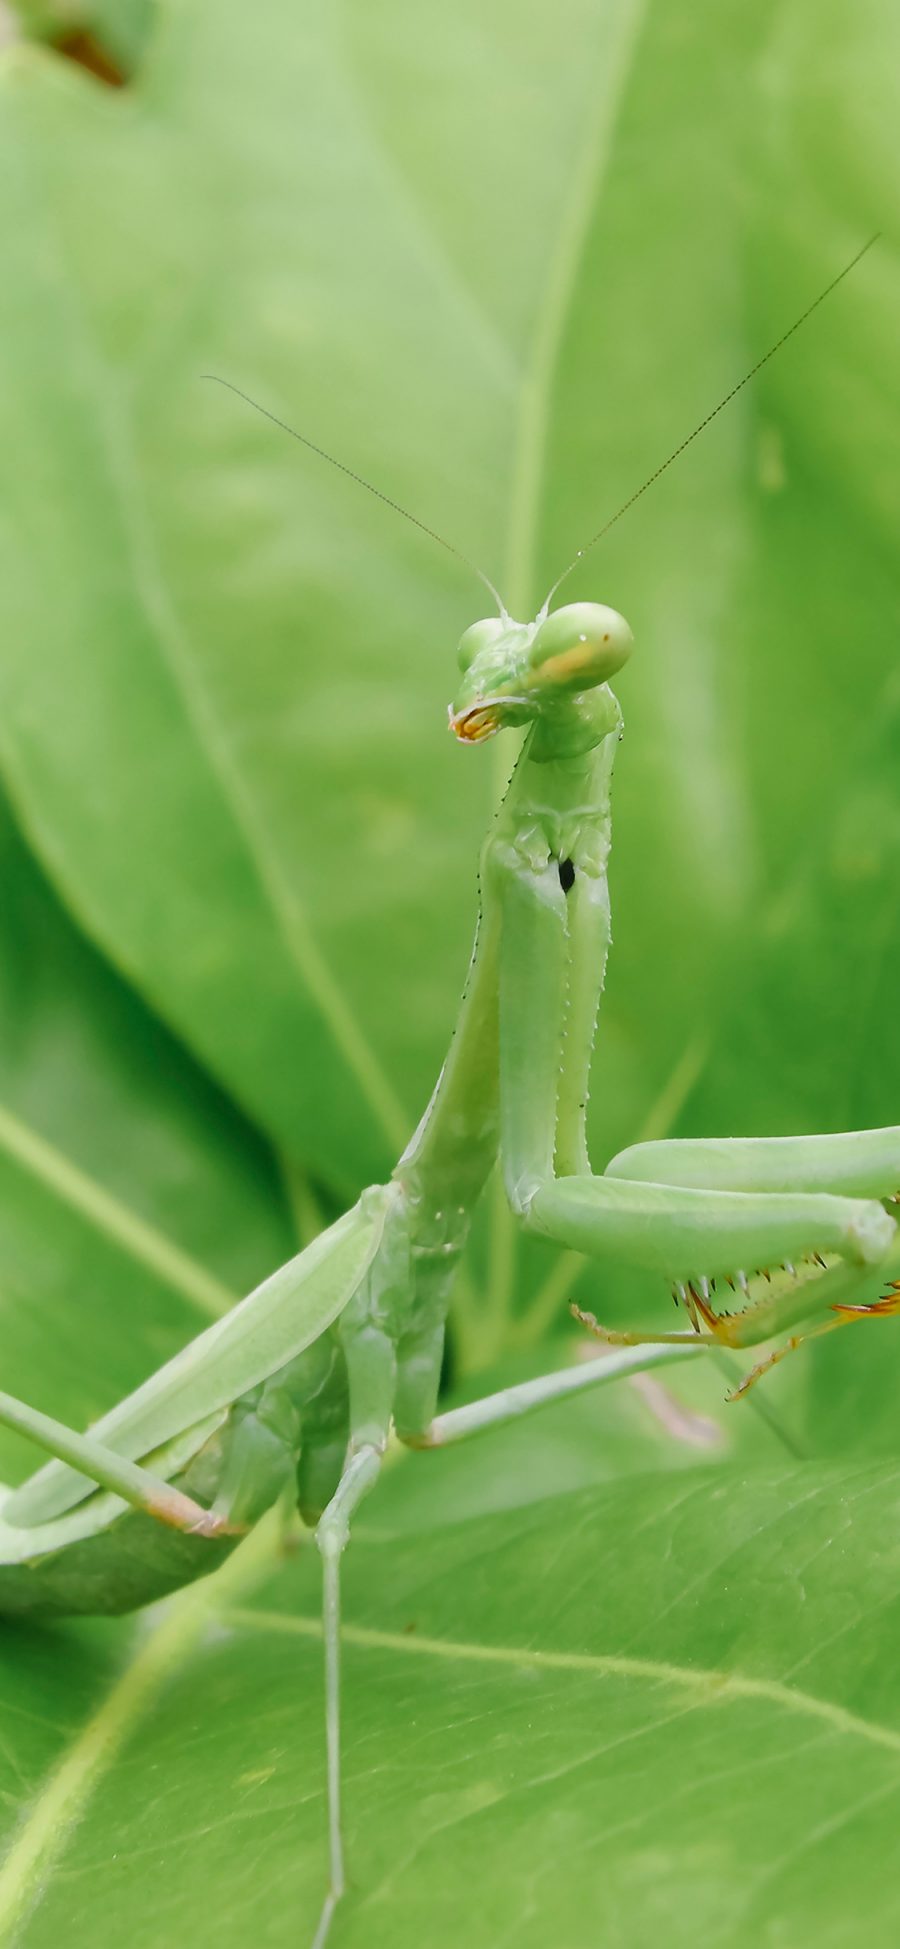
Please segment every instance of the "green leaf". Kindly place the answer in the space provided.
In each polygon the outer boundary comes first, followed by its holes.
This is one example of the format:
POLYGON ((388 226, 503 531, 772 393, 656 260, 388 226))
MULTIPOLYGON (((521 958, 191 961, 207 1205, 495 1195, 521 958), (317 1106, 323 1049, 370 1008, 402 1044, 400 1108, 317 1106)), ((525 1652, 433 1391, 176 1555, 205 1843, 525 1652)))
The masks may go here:
MULTIPOLYGON (((428 1092, 453 1015, 473 920, 475 855, 490 788, 485 763, 451 748, 442 727, 456 634, 481 601, 445 556, 198 375, 207 368, 238 381, 484 561, 517 607, 534 608, 551 577, 850 257, 887 203, 884 104, 855 78, 883 68, 883 6, 871 5, 840 26, 856 89, 846 105, 813 7, 699 7, 688 19, 572 0, 560 17, 455 9, 438 25, 399 0, 329 18, 266 0, 261 15, 199 1, 173 13, 133 91, 114 99, 43 59, 16 57, 6 78, 0 134, 9 384, 0 399, 3 448, 17 455, 0 545, 6 645, 0 669, 2 759, 30 833, 87 927, 282 1145, 346 1188, 383 1173, 428 1092), (811 203, 826 157, 842 199, 811 203), (855 170, 840 176, 851 117, 855 170)), ((886 241, 568 585, 611 596, 632 616, 639 651, 622 687, 629 728, 618 788, 615 870, 617 943, 595 1093, 598 1154, 661 1112, 702 1053, 734 945, 753 933, 763 889, 816 817, 823 768, 879 709, 898 587, 889 520, 866 526, 870 491, 888 495, 898 428, 892 363, 895 263, 886 241)))
POLYGON ((12 9, 27 36, 49 41, 91 72, 99 72, 106 81, 116 86, 133 73, 144 52, 156 18, 156 0, 12 0, 12 9))
MULTIPOLYGON (((527 1949, 594 1949, 599 1923, 610 1944, 726 1942, 739 1949, 781 1939, 801 1949, 838 1949, 861 1940, 888 1949, 898 1925, 889 1861, 896 1818, 900 1693, 892 1647, 898 1629, 897 1470, 804 1468, 640 1478, 445 1527, 439 1501, 429 1530, 389 1535, 390 1489, 370 1505, 348 1556, 345 1664, 347 1840, 351 1892, 332 1934, 335 1949, 376 1942, 492 1945, 513 1938, 527 1949)), ((25 1949, 73 1939, 150 1949, 186 1935, 236 1946, 255 1933, 274 1945, 310 1941, 324 1888, 325 1850, 317 1564, 312 1549, 255 1597, 259 1549, 151 1622, 117 1672, 104 1631, 62 1630, 5 1639, 16 1709, 4 1711, 7 1779, 13 1795, 33 1789, 0 1880, 0 1915, 25 1949)))
MULTIPOLYGON (((453 1022, 474 919, 477 849, 504 765, 454 748, 443 726, 457 636, 486 600, 451 558, 199 375, 231 378, 482 562, 522 612, 882 224, 885 239, 565 585, 616 602, 634 623, 638 651, 620 685, 628 728, 616 785, 614 951, 592 1097, 596 1158, 641 1133, 896 1121, 896 738, 898 279, 894 16, 883 1, 697 4, 414 7, 189 0, 168 7, 137 82, 115 96, 45 53, 15 51, 0 82, 0 327, 7 356, 0 380, 0 766, 23 830, 80 936, 55 906, 0 1024, 12 1114, 81 1177, 0 1162, 4 1383, 80 1422, 189 1331, 185 1295, 159 1269, 174 1248, 214 1279, 287 1250, 273 1165, 242 1117, 339 1194, 387 1171, 430 1089, 453 1022), (95 1222, 106 1197, 155 1231, 154 1263, 95 1222)), ((717 1372, 578 1405, 459 1453, 408 1461, 368 1505, 347 1562, 346 1745, 350 1896, 330 1944, 646 1945, 893 1949, 898 1696, 894 1344, 888 1324, 848 1333, 785 1364, 744 1408, 725 1410, 717 1372), (864 1442, 887 1454, 876 1468, 840 1460, 864 1442), (778 1459, 784 1440, 817 1460, 778 1459)), ((0 1631, 3 1710, 0 1930, 26 1946, 310 1941, 326 1876, 317 1562, 311 1549, 263 1589, 273 1544, 264 1534, 213 1585, 132 1626, 0 1631)), ((496 1223, 469 1304, 463 1363, 504 1342, 527 1280, 496 1223)), ((591 1305, 651 1319, 654 1289, 590 1271, 591 1305)), ((564 1312, 565 1286, 543 1256, 518 1342, 564 1312)))
MULTIPOLYGON (((0 927, 0 1307, 4 1387, 81 1426, 109 1406, 293 1249, 282 1195, 270 1155, 242 1120, 65 919, 4 811, 0 807, 0 877, 4 889, 0 927)), ((33 1466, 34 1452, 4 1434, 0 1474, 33 1466)))

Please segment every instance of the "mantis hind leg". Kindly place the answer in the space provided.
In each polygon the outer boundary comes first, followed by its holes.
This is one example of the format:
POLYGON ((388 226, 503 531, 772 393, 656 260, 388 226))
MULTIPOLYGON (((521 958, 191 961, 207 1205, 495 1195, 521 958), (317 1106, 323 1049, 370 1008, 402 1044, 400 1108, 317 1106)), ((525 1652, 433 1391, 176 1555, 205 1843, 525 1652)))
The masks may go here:
POLYGON ((379 1249, 335 1326, 345 1363, 350 1437, 340 1479, 314 1531, 323 1564, 323 1636, 324 1642, 329 1853, 330 1867, 329 1884, 311 1949, 324 1949, 334 1914, 345 1888, 341 1800, 340 1699, 340 1566, 355 1511, 378 1477, 388 1440, 397 1387, 397 1327, 409 1309, 413 1291, 409 1219, 405 1200, 398 1192, 386 1222, 379 1249))
POLYGON ((383 1458, 379 1448, 365 1445, 350 1457, 336 1492, 319 1521, 315 1536, 323 1560, 323 1631, 325 1660, 326 1728, 330 1876, 328 1888, 311 1949, 324 1949, 335 1910, 345 1890, 341 1803, 340 1702, 340 1561, 349 1538, 351 1519, 360 1502, 375 1483, 383 1458))
POLYGON ((191 1534, 213 1537, 235 1533, 224 1514, 205 1508, 143 1467, 123 1457, 89 1435, 81 1435, 12 1396, 0 1392, 0 1423, 25 1436, 50 1455, 75 1467, 93 1483, 121 1497, 126 1503, 172 1528, 191 1534))

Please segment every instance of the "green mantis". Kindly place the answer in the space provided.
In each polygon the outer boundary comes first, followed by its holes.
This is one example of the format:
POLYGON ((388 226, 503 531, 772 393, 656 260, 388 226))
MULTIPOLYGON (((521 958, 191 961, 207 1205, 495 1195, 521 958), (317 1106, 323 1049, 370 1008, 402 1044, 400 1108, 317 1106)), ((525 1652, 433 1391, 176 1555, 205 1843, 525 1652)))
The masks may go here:
POLYGON ((12 1612, 127 1611, 213 1569, 264 1512, 292 1492, 323 1556, 330 1876, 313 1948, 322 1949, 344 1887, 340 1808, 339 1670, 340 1562, 355 1511, 377 1479, 392 1432, 410 1447, 440 1446, 569 1393, 654 1365, 701 1356, 705 1345, 752 1346, 786 1333, 763 1367, 804 1339, 900 1309, 900 1243, 890 1207, 900 1185, 900 1127, 843 1136, 652 1143, 627 1148, 595 1175, 588 1152, 585 1118, 590 1063, 610 936, 609 877, 612 774, 623 720, 610 684, 632 651, 631 629, 618 613, 597 603, 574 603, 520 624, 501 611, 464 633, 449 725, 461 743, 480 744, 508 725, 525 732, 517 766, 482 853, 481 916, 459 1020, 429 1105, 387 1183, 369 1188, 340 1220, 82 1436, 0 1394, 0 1420, 24 1433, 54 1459, 0 1504, 0 1607, 12 1612), (609 1266, 634 1265, 666 1280, 686 1315, 672 1335, 610 1334, 582 1315, 615 1349, 580 1367, 447 1413, 437 1412, 447 1307, 476 1204, 495 1166, 519 1224, 609 1266))

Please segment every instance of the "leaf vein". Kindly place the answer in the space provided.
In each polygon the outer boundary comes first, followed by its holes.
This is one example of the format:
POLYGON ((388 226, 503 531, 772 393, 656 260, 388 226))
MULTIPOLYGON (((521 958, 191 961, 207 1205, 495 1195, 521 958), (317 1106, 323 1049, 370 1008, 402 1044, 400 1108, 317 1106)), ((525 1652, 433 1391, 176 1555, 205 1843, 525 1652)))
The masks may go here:
POLYGON ((238 1298, 199 1262, 79 1168, 68 1157, 0 1104, 0 1150, 100 1233, 146 1267, 212 1319, 224 1316, 238 1298))
MULTIPOLYGON (((822 1722, 839 1734, 855 1737, 900 1754, 900 1731, 864 1717, 837 1703, 789 1686, 776 1679, 627 1655, 552 1651, 409 1634, 347 1623, 342 1626, 343 1642, 363 1650, 385 1650, 466 1663, 481 1663, 535 1671, 585 1673, 601 1678, 631 1678, 645 1682, 666 1684, 698 1694, 697 1704, 710 1706, 751 1701, 766 1702, 822 1722)), ((318 1619, 229 1607, 225 1616, 231 1623, 253 1629, 320 1639, 322 1625, 318 1619)))

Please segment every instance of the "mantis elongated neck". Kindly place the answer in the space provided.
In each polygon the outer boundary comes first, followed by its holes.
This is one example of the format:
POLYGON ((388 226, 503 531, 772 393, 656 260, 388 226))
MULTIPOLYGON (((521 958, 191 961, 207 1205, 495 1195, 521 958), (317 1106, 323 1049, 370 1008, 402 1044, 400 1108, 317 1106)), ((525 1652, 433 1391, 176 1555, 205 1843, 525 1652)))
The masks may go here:
POLYGON ((500 1045, 501 1141, 508 1192, 515 1206, 528 1196, 529 1188, 557 1174, 572 1175, 590 1171, 585 1131, 591 1054, 610 938, 610 911, 607 872, 611 835, 611 779, 622 719, 611 693, 607 692, 607 731, 590 749, 545 757, 537 734, 528 743, 489 844, 485 875, 502 913, 502 945, 499 976, 501 1029, 500 1045))
POLYGON ((559 1175, 591 1171, 586 1132, 591 1063, 611 937, 608 865, 611 843, 611 788, 613 767, 622 724, 617 717, 616 728, 588 753, 531 766, 535 779, 554 808, 542 827, 564 896, 564 921, 567 943, 564 1026, 558 1068, 553 1166, 559 1175), (543 781, 551 773, 549 794, 543 781))
POLYGON ((547 1030, 554 1039, 552 1091, 545 1127, 558 1170, 589 1170, 584 1130, 590 1057, 609 941, 609 908, 606 873, 610 842, 611 773, 621 728, 621 712, 611 691, 606 687, 576 701, 551 724, 541 720, 529 732, 504 800, 483 848, 479 923, 457 1027, 430 1103, 394 1174, 434 1221, 446 1227, 455 1213, 463 1228, 496 1159, 499 1139, 499 1038, 498 981, 500 914, 495 887, 495 868, 506 860, 548 872, 555 910, 568 938, 566 1039, 560 1045, 559 1014, 548 1016, 547 1030))

